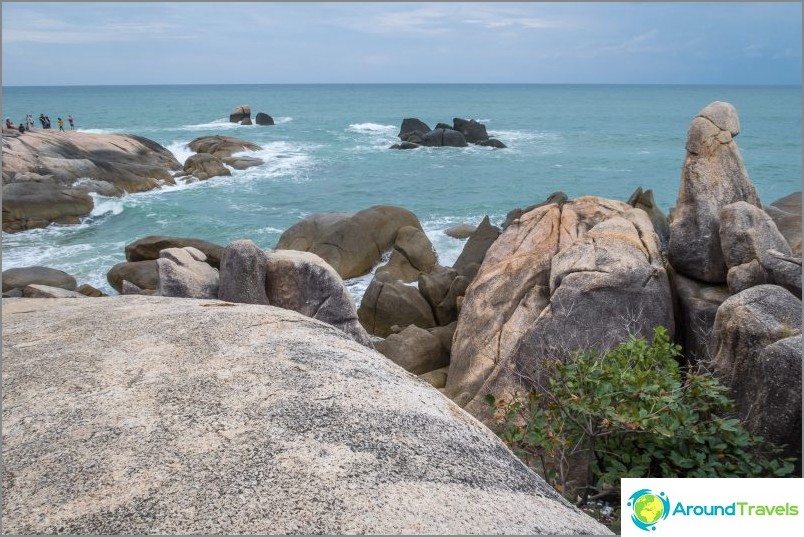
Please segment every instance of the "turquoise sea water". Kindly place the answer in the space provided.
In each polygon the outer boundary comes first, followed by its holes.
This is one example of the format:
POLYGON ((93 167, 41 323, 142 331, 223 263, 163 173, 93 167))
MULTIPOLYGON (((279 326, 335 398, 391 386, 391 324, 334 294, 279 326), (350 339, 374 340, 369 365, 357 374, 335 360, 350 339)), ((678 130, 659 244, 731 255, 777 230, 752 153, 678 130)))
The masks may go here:
MULTIPOLYGON (((625 200, 637 186, 653 189, 659 206, 667 212, 676 199, 688 125, 698 111, 713 100, 731 101, 740 113, 742 132, 737 140, 750 176, 765 204, 802 187, 802 87, 526 85, 281 85, 22 87, 3 88, 2 115, 18 122, 26 115, 75 116, 79 131, 135 133, 152 139, 171 149, 181 162, 192 153, 184 146, 199 135, 226 134, 261 144, 261 151, 246 152, 266 159, 265 165, 188 186, 172 187, 117 199, 97 197, 94 213, 78 226, 57 226, 15 234, 3 234, 2 269, 39 264, 63 270, 112 294, 105 277, 111 266, 124 260, 124 245, 150 234, 196 237, 223 244, 246 237, 265 249, 274 247, 282 231, 306 215, 324 211, 352 212, 377 204, 397 204, 417 213, 445 265, 453 263, 463 243, 445 236, 442 230, 460 222, 477 223, 486 213, 498 224, 508 210, 537 202, 559 189, 572 196, 596 195, 625 200), (474 118, 486 123, 489 133, 509 145, 504 151, 487 148, 430 148, 407 151, 390 150, 403 117, 418 117, 433 127, 438 122, 451 123, 453 117, 474 118), (273 116, 278 125, 268 127, 228 124, 229 112, 240 103, 273 116)), ((347 282, 359 298, 369 278, 347 282)))

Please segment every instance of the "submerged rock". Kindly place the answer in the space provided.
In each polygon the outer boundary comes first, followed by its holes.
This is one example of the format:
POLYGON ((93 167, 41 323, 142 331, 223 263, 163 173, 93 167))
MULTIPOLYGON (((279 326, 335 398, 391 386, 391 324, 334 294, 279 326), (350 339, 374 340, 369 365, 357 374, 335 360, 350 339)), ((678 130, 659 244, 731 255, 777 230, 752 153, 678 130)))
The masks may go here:
POLYGON ((286 310, 263 306, 155 297, 116 297, 91 300, 3 299, 3 531, 13 534, 123 534, 290 534, 470 534, 610 534, 609 530, 571 505, 515 457, 496 436, 427 384, 330 326, 286 310), (87 338, 75 327, 92 327, 93 338, 87 338), (49 336, 31 339, 32 332, 49 336))

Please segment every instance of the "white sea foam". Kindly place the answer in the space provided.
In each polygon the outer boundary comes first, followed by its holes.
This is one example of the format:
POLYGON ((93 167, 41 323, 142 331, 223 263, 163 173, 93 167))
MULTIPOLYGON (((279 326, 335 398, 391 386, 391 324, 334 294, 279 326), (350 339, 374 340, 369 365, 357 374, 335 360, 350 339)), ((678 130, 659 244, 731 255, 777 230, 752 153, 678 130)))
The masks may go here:
POLYGON ((315 163, 309 152, 318 147, 311 144, 296 144, 284 141, 265 143, 259 150, 237 152, 236 155, 248 156, 262 159, 265 164, 242 171, 233 171, 233 177, 240 179, 247 179, 270 178, 288 179, 294 182, 307 181, 309 172, 315 163))
POLYGON ((240 127, 239 123, 233 123, 228 120, 228 118, 220 118, 210 122, 197 124, 185 125, 175 128, 175 130, 189 131, 206 130, 234 129, 240 127))
POLYGON ((112 134, 124 132, 124 131, 120 129, 102 128, 93 128, 87 129, 79 128, 75 131, 80 132, 94 134, 112 134))
POLYGON ((281 117, 279 117, 273 118, 275 124, 282 124, 287 123, 293 121, 293 117, 285 116, 281 117))
POLYGON ((362 133, 370 133, 393 134, 397 129, 397 127, 393 125, 384 125, 370 122, 366 123, 350 124, 347 130, 351 132, 362 133))
POLYGON ((123 198, 101 196, 97 193, 91 192, 90 195, 94 201, 94 206, 89 216, 94 217, 104 216, 108 214, 114 215, 118 215, 123 212, 125 204, 124 198, 128 196, 121 197, 123 198))
POLYGON ((188 141, 176 141, 165 146, 175 157, 179 162, 183 164, 188 158, 195 153, 188 147, 188 141))

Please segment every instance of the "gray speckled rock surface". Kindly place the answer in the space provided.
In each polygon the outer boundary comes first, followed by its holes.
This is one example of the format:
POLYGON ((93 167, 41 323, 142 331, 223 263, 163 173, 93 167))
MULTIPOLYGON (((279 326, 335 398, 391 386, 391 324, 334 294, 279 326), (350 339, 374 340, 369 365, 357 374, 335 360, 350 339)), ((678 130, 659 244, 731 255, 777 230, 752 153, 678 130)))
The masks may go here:
POLYGON ((155 533, 159 534, 422 533, 609 534, 608 530, 567 503, 526 467, 488 430, 424 382, 325 324, 276 307, 171 298, 129 296, 79 300, 3 299, 3 531, 10 533, 155 533))
POLYGON ((182 248, 168 248, 161 251, 157 264, 160 295, 170 297, 193 298, 217 298, 219 287, 219 271, 205 262, 206 256, 199 250, 193 247, 186 247, 182 248))

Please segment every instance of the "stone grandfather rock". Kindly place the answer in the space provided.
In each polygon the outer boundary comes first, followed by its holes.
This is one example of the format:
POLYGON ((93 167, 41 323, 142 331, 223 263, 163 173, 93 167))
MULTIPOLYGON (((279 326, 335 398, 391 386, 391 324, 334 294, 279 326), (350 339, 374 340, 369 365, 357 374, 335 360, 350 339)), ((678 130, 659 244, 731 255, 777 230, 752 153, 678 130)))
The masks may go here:
POLYGON ((519 461, 499 439, 430 386, 326 324, 278 308, 221 302, 134 296, 78 300, 3 299, 3 467, 3 531, 12 534, 263 534, 267 533, 452 534, 609 534, 609 530, 574 507, 519 461), (73 337, 76 326, 93 328, 93 338, 73 337), (53 336, 31 340, 33 331, 53 336), (126 326, 126 337, 121 339, 119 326, 126 326))
POLYGON ((741 200, 760 208, 760 200, 746 170, 738 148, 733 139, 741 131, 735 109, 731 104, 716 101, 701 110, 691 124, 688 133, 686 149, 687 153, 682 172, 681 183, 670 228, 670 239, 668 249, 669 262, 678 272, 703 281, 717 283, 726 282, 727 267, 723 258, 719 230, 719 212, 726 206, 741 200))

